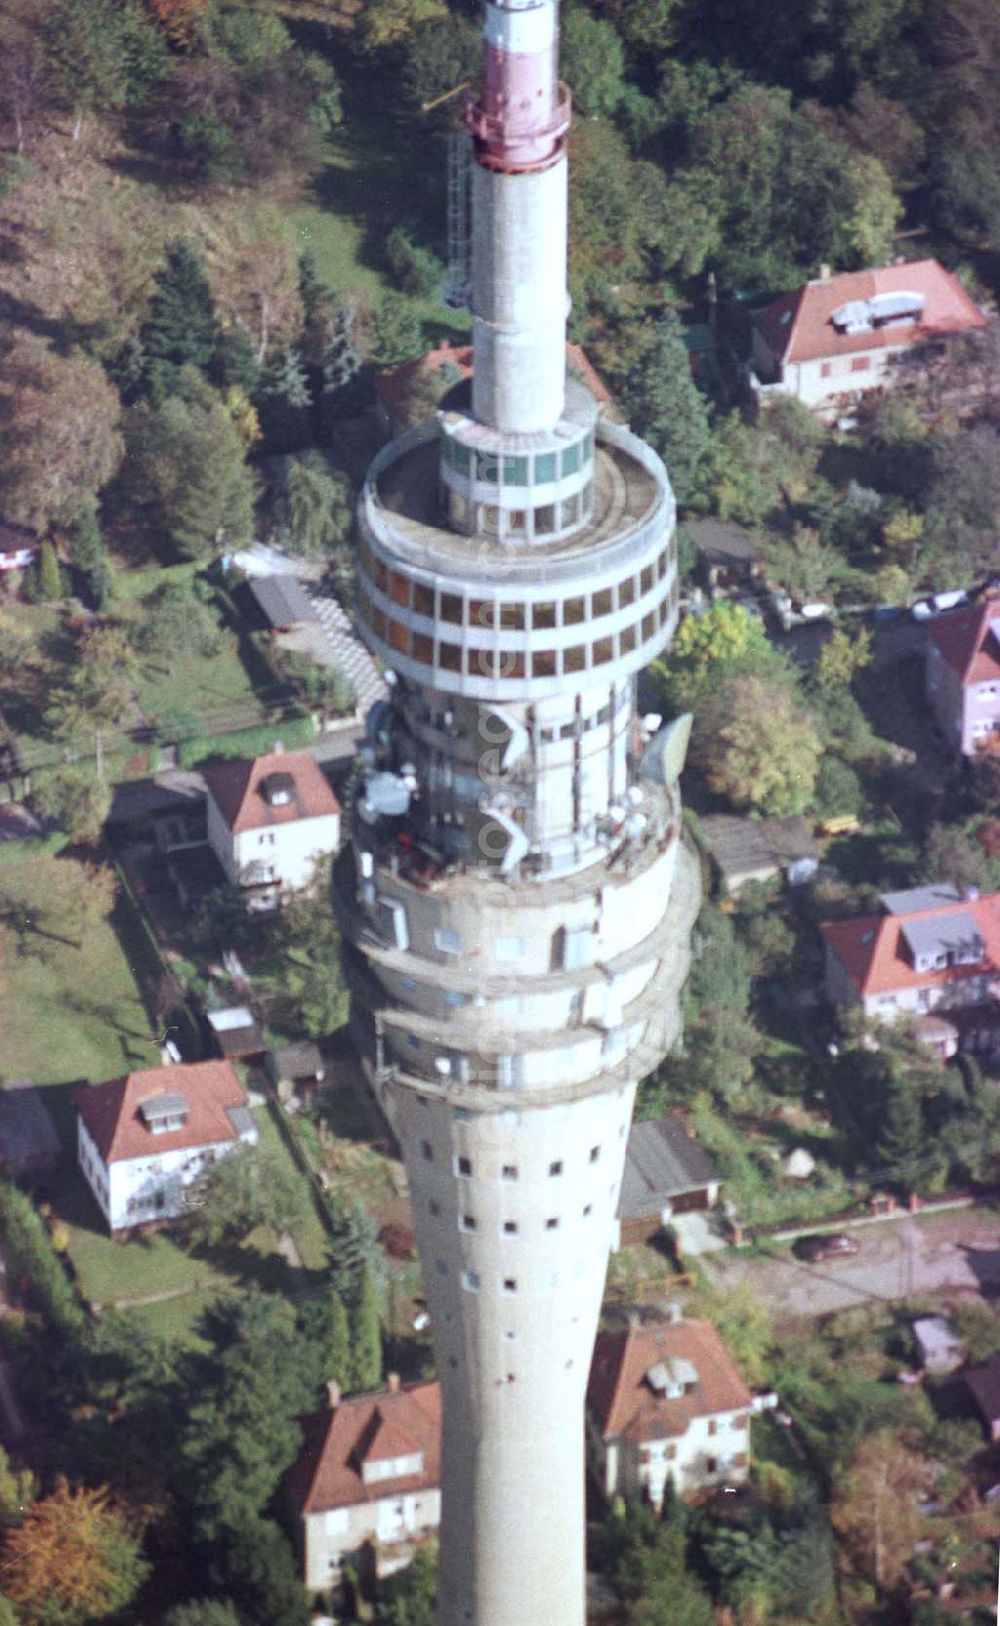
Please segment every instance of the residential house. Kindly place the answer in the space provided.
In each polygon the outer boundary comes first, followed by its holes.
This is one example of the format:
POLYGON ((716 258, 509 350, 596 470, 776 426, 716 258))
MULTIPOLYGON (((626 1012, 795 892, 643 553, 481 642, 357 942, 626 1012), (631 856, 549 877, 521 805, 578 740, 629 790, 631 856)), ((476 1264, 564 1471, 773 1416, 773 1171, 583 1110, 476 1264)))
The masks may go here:
POLYGON ((191 1188, 208 1166, 245 1144, 255 1144, 258 1136, 247 1094, 230 1061, 218 1060, 146 1069, 100 1085, 77 1089, 74 1099, 78 1115, 78 1162, 113 1235, 146 1226, 160 1225, 183 1215, 189 1207, 191 1188))
POLYGON ((687 1320, 675 1315, 668 1323, 629 1326, 626 1330, 599 1334, 592 1363, 586 1403, 587 1462, 604 1496, 646 1497, 657 1510, 662 1506, 668 1478, 681 1495, 715 1487, 740 1485, 748 1478, 750 1450, 749 1429, 753 1398, 713 1325, 707 1321, 687 1320))
POLYGON ((893 363, 902 354, 930 341, 982 328, 986 321, 956 277, 932 259, 832 275, 825 268, 821 276, 752 313, 752 386, 758 399, 776 395, 792 396, 823 415, 835 415, 863 392, 894 385, 893 363))
POLYGON ((282 892, 305 887, 311 880, 317 860, 338 850, 340 843, 341 805, 314 758, 307 752, 287 752, 277 749, 252 761, 230 761, 204 771, 208 795, 208 839, 230 882, 245 889, 248 909, 259 911, 276 908, 282 892))
POLYGON ((967 1370, 963 1376, 984 1425, 989 1441, 1000 1444, 1000 1350, 986 1362, 967 1370))
POLYGON ((328 1405, 303 1420, 303 1445, 285 1480, 285 1496, 296 1523, 306 1589, 320 1592, 339 1584, 344 1564, 369 1550, 378 1576, 386 1575, 408 1563, 419 1543, 437 1530, 440 1520, 440 1482, 441 1394, 437 1381, 403 1385, 391 1374, 385 1391, 343 1399, 336 1384, 328 1385, 328 1405))
POLYGON ((924 624, 927 636, 926 689, 928 702, 949 746, 966 757, 988 750, 1000 750, 1000 593, 992 592, 976 603, 934 618, 924 624))
POLYGON ((629 1133, 618 1211, 619 1247, 649 1241, 663 1226, 679 1215, 708 1211, 716 1206, 721 1188, 720 1176, 701 1146, 687 1132, 682 1118, 674 1112, 661 1118, 633 1123, 629 1133))
POLYGON ((965 895, 951 885, 939 884, 881 895, 882 913, 826 922, 820 926, 825 948, 825 990, 830 1002, 843 1011, 859 1007, 866 1016, 890 1021, 900 1014, 946 1013, 963 1049, 991 1054, 1000 1044, 1000 892, 980 895, 972 889, 965 895))

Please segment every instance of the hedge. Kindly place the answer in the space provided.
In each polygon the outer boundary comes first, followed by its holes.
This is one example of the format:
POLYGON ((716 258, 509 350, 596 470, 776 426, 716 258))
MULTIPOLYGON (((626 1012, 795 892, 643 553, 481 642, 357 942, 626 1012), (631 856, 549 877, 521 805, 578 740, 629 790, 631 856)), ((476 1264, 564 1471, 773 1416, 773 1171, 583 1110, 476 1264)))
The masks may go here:
POLYGON ((300 714, 285 719, 230 732, 209 738, 195 736, 181 742, 177 750, 178 766, 187 769, 197 767, 212 758, 250 758, 269 753, 278 739, 288 748, 307 745, 316 738, 316 729, 312 716, 300 714))
POLYGON ((57 853, 64 849, 70 840, 69 835, 65 831, 57 830, 45 835, 29 836, 0 842, 0 865, 21 863, 46 853, 57 853))
POLYGON ((27 1293, 50 1327, 66 1332, 78 1329, 85 1317, 65 1270, 54 1248, 41 1218, 28 1196, 18 1188, 6 1181, 0 1181, 0 1241, 9 1273, 19 1290, 27 1293))

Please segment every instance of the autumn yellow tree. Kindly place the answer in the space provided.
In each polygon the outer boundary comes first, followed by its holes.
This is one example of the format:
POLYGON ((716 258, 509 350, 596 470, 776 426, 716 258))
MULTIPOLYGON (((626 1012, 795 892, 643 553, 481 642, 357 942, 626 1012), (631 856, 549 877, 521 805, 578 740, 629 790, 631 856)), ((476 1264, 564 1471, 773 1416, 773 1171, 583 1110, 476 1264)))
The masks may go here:
POLYGON ((101 366, 77 350, 62 355, 34 334, 21 333, 7 352, 0 370, 0 438, 5 450, 0 474, 0 503, 9 519, 39 530, 72 522, 85 501, 92 499, 117 470, 124 446, 118 428, 121 401, 101 366))
POLYGON ((738 807, 774 816, 802 813, 811 803, 823 748, 811 715, 799 705, 791 691, 756 676, 730 678, 706 701, 695 738, 695 755, 711 789, 738 807))
POLYGON ((864 1438, 836 1483, 830 1517, 857 1571, 882 1588, 892 1587, 899 1578, 920 1531, 916 1497, 928 1484, 928 1466, 889 1430, 881 1430, 864 1438))
POLYGON ((19 1626, 82 1626, 123 1609, 135 1595, 149 1570, 140 1553, 141 1539, 130 1527, 126 1516, 111 1503, 107 1487, 73 1489, 61 1478, 52 1494, 30 1507, 22 1524, 8 1533, 1 1556, 5 1595, 16 1610, 19 1626))

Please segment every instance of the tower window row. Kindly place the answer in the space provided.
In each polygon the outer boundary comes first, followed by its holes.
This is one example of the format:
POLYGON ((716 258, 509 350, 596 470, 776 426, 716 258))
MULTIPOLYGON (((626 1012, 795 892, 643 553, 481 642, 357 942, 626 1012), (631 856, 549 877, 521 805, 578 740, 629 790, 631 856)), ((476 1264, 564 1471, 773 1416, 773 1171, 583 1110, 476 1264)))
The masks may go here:
POLYGON ((472 448, 450 436, 444 436, 442 444, 442 462, 470 480, 508 486, 527 487, 548 484, 577 473, 594 455, 594 436, 592 430, 586 436, 562 449, 531 453, 501 453, 472 448))
MULTIPOLYGON (((461 1178, 471 1179, 475 1173, 472 1158, 460 1153, 453 1158, 453 1172, 461 1178)), ((501 1168, 501 1179, 510 1182, 518 1181, 519 1169, 517 1164, 504 1164, 501 1168)), ((433 1163, 435 1159, 433 1144, 425 1139, 420 1142, 421 1155, 426 1162, 433 1163)), ((564 1161, 560 1159, 550 1161, 547 1172, 550 1178, 559 1178, 564 1172, 564 1161)), ((598 1144, 590 1148, 588 1160, 591 1166, 599 1161, 602 1147, 598 1144)), ((432 1205, 432 1212, 438 1211, 432 1205)))
POLYGON ((630 655, 651 641, 668 621, 677 604, 674 590, 639 622, 591 642, 562 649, 532 650, 470 648, 409 629, 407 625, 383 613, 362 592, 360 606, 362 616, 376 637, 395 653, 440 670, 491 681, 548 678, 582 673, 630 655))
POLYGON ((669 572, 671 554, 667 548, 636 574, 593 592, 576 594, 561 600, 526 602, 468 598, 414 580, 400 571, 391 569, 364 545, 361 551, 361 569, 379 591, 394 604, 437 622, 486 630, 543 631, 571 625, 582 625, 625 609, 649 593, 669 572))

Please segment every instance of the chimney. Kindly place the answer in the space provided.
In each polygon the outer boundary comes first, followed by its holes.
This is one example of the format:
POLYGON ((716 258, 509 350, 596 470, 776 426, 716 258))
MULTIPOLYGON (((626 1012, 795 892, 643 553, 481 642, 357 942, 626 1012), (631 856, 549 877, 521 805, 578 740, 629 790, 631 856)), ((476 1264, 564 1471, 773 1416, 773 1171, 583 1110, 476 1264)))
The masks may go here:
POLYGON ((636 1331, 640 1329, 641 1325, 641 1316, 639 1310, 632 1308, 628 1314, 628 1326, 630 1331, 636 1331))
POLYGON ((683 1310, 679 1301, 671 1301, 668 1306, 668 1315, 670 1324, 677 1325, 683 1321, 683 1310))
POLYGON ((391 1372, 387 1374, 387 1389, 389 1394, 397 1394, 400 1390, 401 1385, 399 1372, 391 1372))
POLYGON ((272 748, 272 754, 282 754, 285 750, 284 742, 279 739, 274 741, 272 748))
POLYGON ((824 262, 819 265, 818 272, 818 280, 823 281, 831 280, 831 268, 830 264, 824 262))
POLYGON ((342 1396, 341 1386, 335 1381, 327 1381, 326 1388, 329 1410, 334 1411, 339 1407, 342 1396))

